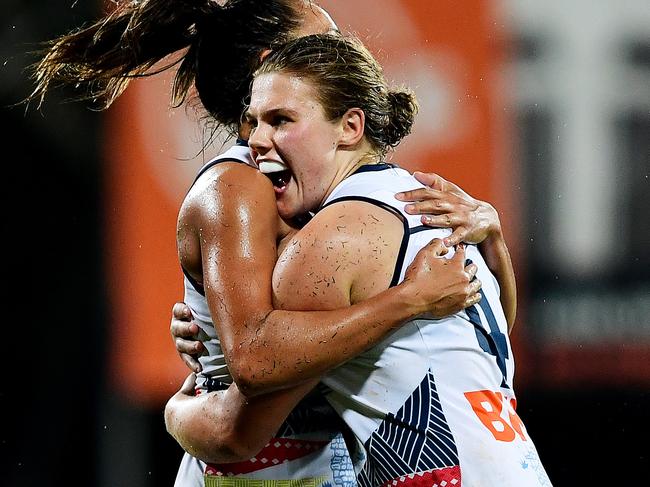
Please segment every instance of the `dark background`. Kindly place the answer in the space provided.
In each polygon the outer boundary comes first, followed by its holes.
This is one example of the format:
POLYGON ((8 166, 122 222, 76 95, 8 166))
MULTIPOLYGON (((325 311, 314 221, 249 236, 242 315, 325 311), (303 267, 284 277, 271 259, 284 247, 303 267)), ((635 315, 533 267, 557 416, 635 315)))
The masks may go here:
MULTIPOLYGON (((102 188, 103 161, 100 152, 103 116, 80 104, 65 103, 65 91, 54 92, 40 111, 14 105, 31 89, 24 67, 34 59, 26 53, 36 47, 34 43, 57 35, 99 14, 95 3, 52 0, 4 0, 1 7, 3 21, 0 48, 0 96, 4 157, 4 290, 3 386, 0 392, 1 418, 0 485, 12 487, 83 485, 110 486, 172 486, 182 451, 165 432, 161 405, 150 410, 128 408, 106 388, 104 368, 109 318, 103 281, 102 188)), ((581 485, 650 485, 649 450, 650 395, 644 383, 616 387, 616 381, 560 386, 541 380, 533 366, 526 384, 518 382, 518 411, 535 441, 553 484, 559 487, 581 485)))

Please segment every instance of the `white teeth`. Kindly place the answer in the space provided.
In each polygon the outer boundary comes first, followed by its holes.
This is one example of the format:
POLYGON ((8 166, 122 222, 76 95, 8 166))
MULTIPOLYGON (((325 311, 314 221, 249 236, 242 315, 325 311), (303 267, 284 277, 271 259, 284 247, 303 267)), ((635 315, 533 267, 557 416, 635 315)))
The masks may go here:
POLYGON ((259 169, 262 173, 266 174, 284 171, 289 169, 287 166, 279 162, 271 161, 265 161, 259 163, 259 169))

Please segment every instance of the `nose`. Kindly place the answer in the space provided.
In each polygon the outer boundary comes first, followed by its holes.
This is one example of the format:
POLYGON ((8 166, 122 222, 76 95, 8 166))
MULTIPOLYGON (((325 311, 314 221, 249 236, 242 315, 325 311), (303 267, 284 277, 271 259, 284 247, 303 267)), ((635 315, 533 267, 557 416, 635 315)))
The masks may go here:
POLYGON ((254 160, 259 155, 264 155, 271 149, 272 145, 270 136, 269 127, 267 124, 259 123, 258 126, 253 129, 248 141, 254 160))

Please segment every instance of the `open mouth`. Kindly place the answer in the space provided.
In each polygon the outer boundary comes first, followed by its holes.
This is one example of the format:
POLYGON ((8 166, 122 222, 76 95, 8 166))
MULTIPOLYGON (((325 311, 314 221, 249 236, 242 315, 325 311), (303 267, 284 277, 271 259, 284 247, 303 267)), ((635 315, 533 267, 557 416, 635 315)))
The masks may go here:
POLYGON ((278 190, 284 190, 290 181, 292 176, 292 172, 288 167, 281 163, 273 161, 265 161, 258 164, 260 171, 270 179, 274 187, 278 190))

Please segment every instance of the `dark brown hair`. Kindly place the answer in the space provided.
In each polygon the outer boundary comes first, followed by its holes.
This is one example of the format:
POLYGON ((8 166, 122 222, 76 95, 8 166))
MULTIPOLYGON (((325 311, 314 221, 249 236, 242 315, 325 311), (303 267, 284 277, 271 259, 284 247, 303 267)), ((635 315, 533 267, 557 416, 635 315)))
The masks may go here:
POLYGON ((396 146, 410 132, 418 110, 418 105, 414 94, 408 89, 393 90, 389 89, 381 67, 364 45, 357 39, 336 34, 317 34, 291 40, 268 56, 256 72, 255 76, 267 73, 279 72, 306 78, 317 90, 319 101, 329 119, 334 120, 340 117, 350 108, 358 108, 363 110, 365 115, 365 134, 373 147, 380 155, 384 155, 388 148, 396 146))
POLYGON ((253 71, 259 64, 260 52, 287 40, 291 31, 299 24, 298 13, 293 0, 229 0, 222 5, 212 0, 130 0, 115 2, 115 8, 93 24, 76 30, 46 43, 40 54, 41 59, 32 67, 36 87, 26 101, 41 104, 46 93, 55 86, 69 85, 77 89, 76 99, 97 101, 100 109, 107 108, 126 88, 133 78, 156 74, 180 63, 173 85, 173 101, 178 106, 185 101, 193 85, 203 106, 218 124, 234 130, 240 122, 242 110, 246 103, 253 71), (168 56, 186 50, 174 60, 168 56))

